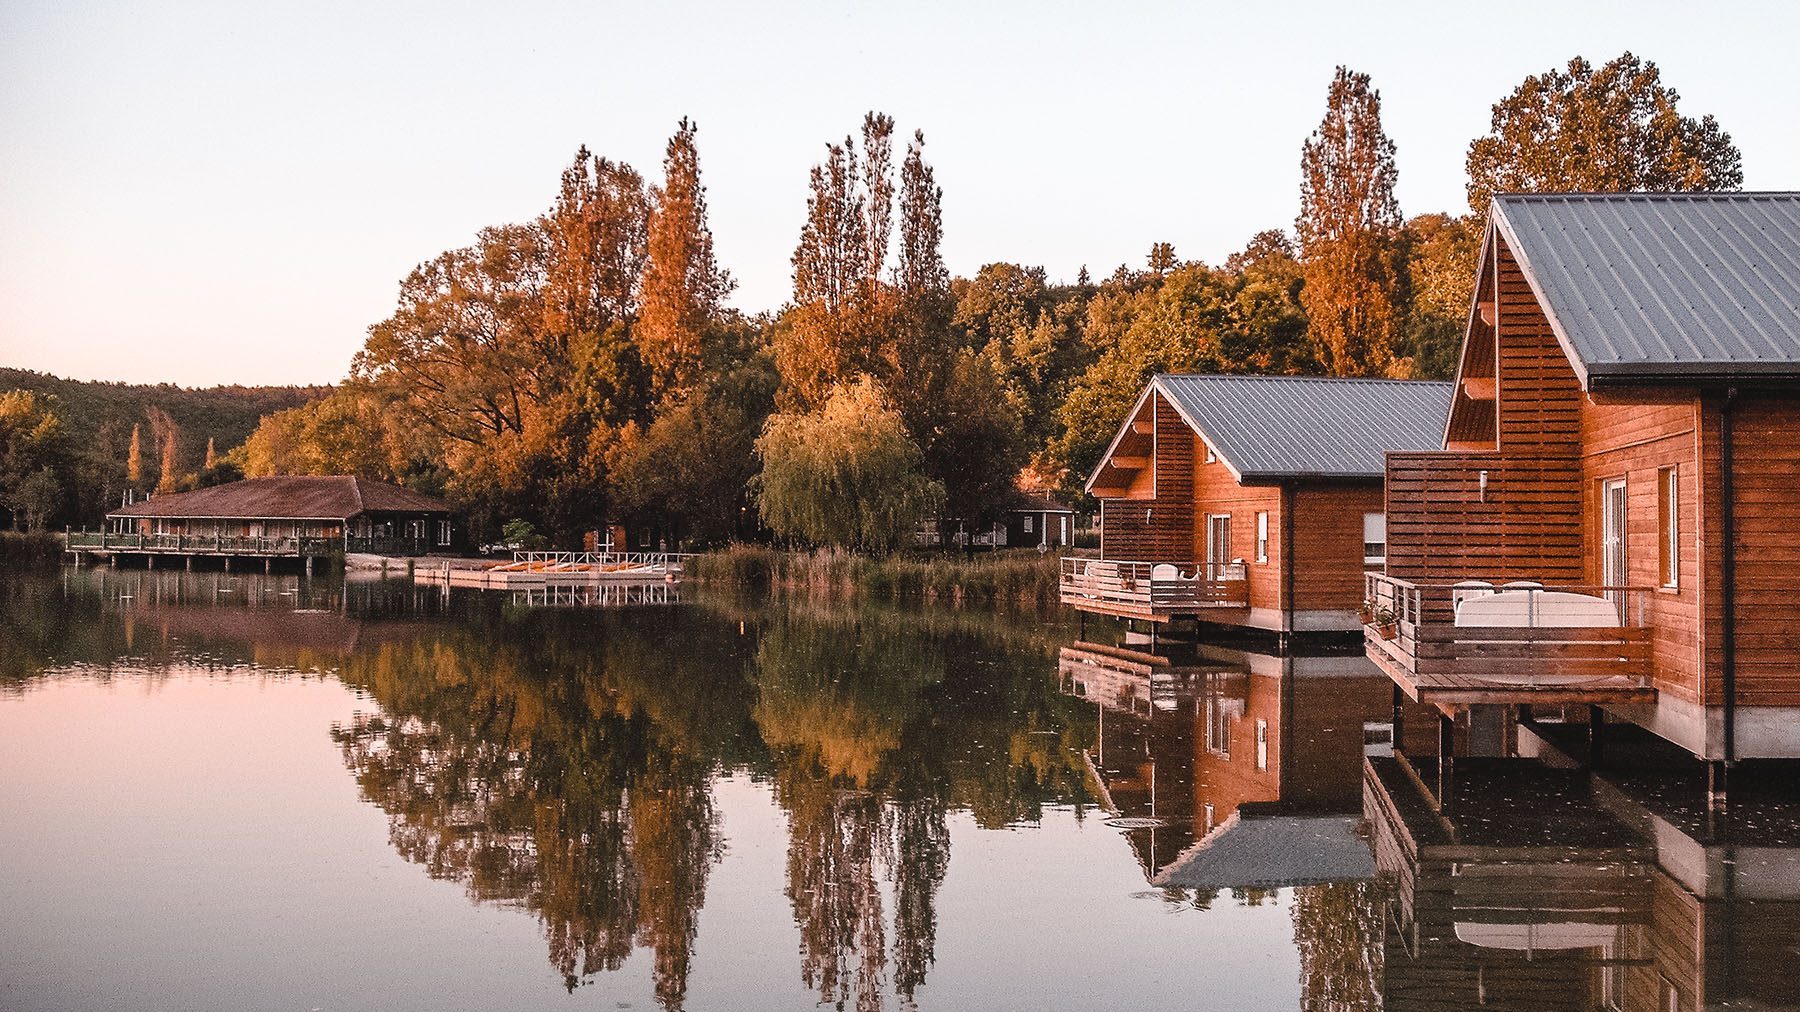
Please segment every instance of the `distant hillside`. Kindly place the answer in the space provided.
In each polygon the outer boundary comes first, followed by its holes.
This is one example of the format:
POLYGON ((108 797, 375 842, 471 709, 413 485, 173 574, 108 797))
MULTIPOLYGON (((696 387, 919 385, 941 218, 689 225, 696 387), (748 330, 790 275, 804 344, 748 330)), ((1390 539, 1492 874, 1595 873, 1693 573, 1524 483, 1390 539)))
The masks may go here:
POLYGON ((0 367, 0 392, 17 388, 56 396, 61 405, 59 413, 82 446, 101 459, 115 458, 122 464, 133 424, 141 425, 147 470, 154 471, 160 459, 152 444, 147 415, 151 407, 162 409, 179 427, 178 451, 183 473, 200 469, 209 436, 221 454, 241 444, 256 427, 263 414, 295 407, 325 396, 330 386, 223 386, 207 388, 187 388, 166 384, 148 385, 70 380, 26 370, 0 367))

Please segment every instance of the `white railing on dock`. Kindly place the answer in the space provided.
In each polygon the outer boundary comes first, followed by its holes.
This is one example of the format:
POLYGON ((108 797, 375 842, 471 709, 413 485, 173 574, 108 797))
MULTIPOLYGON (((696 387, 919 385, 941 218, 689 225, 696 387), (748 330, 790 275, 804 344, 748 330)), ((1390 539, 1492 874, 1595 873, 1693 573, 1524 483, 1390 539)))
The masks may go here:
POLYGON ((610 551, 590 552, 524 551, 514 551, 514 564, 533 569, 551 569, 585 567, 607 569, 649 569, 671 573, 681 573, 686 560, 695 556, 691 553, 653 552, 616 552, 610 551))

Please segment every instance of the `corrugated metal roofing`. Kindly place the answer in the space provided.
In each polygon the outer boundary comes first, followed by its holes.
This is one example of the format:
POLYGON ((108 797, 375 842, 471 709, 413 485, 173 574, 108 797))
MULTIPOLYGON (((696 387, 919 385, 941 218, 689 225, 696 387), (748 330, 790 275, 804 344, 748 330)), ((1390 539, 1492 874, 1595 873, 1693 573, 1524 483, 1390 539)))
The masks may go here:
POLYGON ((1383 478, 1387 451, 1441 450, 1453 384, 1438 382, 1344 378, 1162 374, 1152 380, 1184 417, 1241 478, 1320 477, 1383 478))
POLYGON ((350 476, 277 476, 251 479, 188 492, 160 495, 107 514, 114 517, 180 517, 269 519, 348 519, 366 511, 447 513, 451 509, 444 501, 394 485, 350 476))
POLYGON ((1595 377, 1800 375, 1800 193, 1505 194, 1494 198, 1494 220, 1537 293, 1578 372, 1595 377))

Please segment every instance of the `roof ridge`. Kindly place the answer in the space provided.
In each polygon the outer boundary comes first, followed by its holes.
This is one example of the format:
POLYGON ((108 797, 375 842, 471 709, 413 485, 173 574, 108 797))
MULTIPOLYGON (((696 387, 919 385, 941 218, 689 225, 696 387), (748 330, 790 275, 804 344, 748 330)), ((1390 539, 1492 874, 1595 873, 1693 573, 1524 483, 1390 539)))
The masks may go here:
POLYGON ((366 510, 361 487, 361 480, 360 476, 352 475, 348 477, 351 483, 353 499, 359 512, 366 510))
POLYGON ((1155 373, 1154 378, 1172 378, 1247 381, 1293 381, 1359 383, 1385 383, 1409 385, 1421 385, 1434 384, 1450 386, 1453 381, 1380 377, 1318 376, 1294 374, 1229 374, 1207 373, 1155 373))

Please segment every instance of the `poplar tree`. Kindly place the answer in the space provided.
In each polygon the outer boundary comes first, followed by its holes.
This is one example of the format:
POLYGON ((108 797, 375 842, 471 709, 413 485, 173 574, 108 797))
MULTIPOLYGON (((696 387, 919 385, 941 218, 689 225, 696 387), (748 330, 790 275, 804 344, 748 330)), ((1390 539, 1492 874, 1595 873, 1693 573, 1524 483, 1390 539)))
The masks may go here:
POLYGON ((684 118, 666 148, 663 187, 656 193, 649 228, 637 342, 651 374, 658 399, 694 384, 706 364, 708 330, 714 325, 722 300, 736 284, 715 262, 695 139, 697 125, 684 118))
POLYGON ((1511 95, 1493 106, 1489 134, 1471 141, 1467 157, 1469 202, 1478 222, 1484 222, 1492 194, 1506 192, 1712 191, 1739 189, 1743 181, 1740 152, 1710 114, 1695 120, 1676 111, 1680 94, 1662 84, 1657 66, 1628 52, 1597 69, 1578 55, 1563 69, 1527 77, 1511 95))
POLYGON ((891 306, 880 282, 892 230, 891 136, 895 124, 891 117, 870 111, 861 127, 865 161, 860 162, 855 141, 847 136, 842 144, 828 145, 826 161, 811 169, 808 217, 793 257, 795 310, 776 343, 777 363, 784 380, 783 399, 791 406, 806 409, 821 406, 833 385, 861 374, 886 374, 880 355, 886 343, 891 306))
POLYGON ((1329 375, 1382 376, 1397 370, 1393 350, 1403 326, 1408 295, 1406 264, 1399 240, 1402 221, 1394 190, 1397 174, 1394 145, 1381 126, 1379 93, 1370 86, 1370 77, 1339 66, 1329 89, 1326 116, 1303 148, 1301 210, 1296 226, 1305 281, 1300 297, 1308 315, 1316 355, 1329 375))
POLYGON ((132 431, 127 460, 127 479, 134 486, 141 484, 143 478, 141 432, 141 426, 134 423, 132 431))

